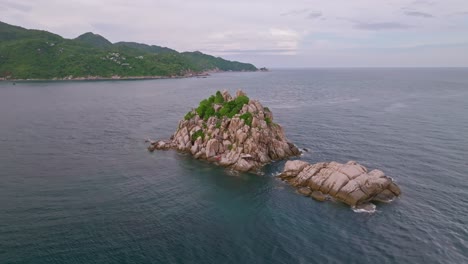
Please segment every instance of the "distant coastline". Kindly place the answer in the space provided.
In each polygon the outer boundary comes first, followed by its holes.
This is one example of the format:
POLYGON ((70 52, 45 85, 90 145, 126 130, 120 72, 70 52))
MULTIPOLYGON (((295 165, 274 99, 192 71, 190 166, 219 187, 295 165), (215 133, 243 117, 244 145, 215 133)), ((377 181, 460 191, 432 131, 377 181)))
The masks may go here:
POLYGON ((208 73, 202 73, 198 74, 194 74, 177 76, 119 76, 117 75, 109 77, 98 76, 76 77, 70 76, 62 78, 58 78, 46 79, 38 78, 18 79, 4 78, 0 78, 0 81, 9 82, 33 81, 82 81, 105 80, 138 80, 161 79, 170 79, 193 78, 205 78, 211 75, 208 73))
POLYGON ((34 80, 112 80, 145 79, 180 78, 202 75, 207 72, 220 71, 255 71, 259 70, 253 64, 227 60, 220 57, 205 54, 199 51, 187 52, 181 52, 165 47, 133 42, 111 42, 100 35, 89 32, 83 34, 73 39, 67 39, 50 32, 38 30, 32 30, 0 22, 0 77, 7 81, 34 80))
POLYGON ((207 71, 199 73, 188 73, 183 75, 163 76, 122 76, 116 75, 109 77, 97 76, 77 77, 69 76, 61 78, 44 79, 40 78, 17 79, 0 77, 0 82, 12 82, 35 81, 98 81, 121 80, 142 80, 165 79, 171 79, 194 78, 206 78, 210 76, 215 73, 238 72, 265 72, 265 70, 249 71, 231 71, 213 70, 211 71, 207 71))

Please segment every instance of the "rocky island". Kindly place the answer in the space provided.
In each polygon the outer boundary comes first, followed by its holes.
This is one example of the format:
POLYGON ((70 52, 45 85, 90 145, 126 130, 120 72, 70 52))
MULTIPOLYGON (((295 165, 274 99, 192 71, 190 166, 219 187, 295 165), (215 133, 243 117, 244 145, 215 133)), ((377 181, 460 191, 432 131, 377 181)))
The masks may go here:
POLYGON ((387 176, 380 170, 373 170, 369 172, 365 167, 351 160, 345 164, 334 162, 323 162, 312 164, 298 160, 286 162, 284 170, 278 177, 288 182, 293 186, 298 188, 298 192, 305 196, 309 196, 319 201, 323 201, 333 199, 343 202, 357 209, 371 210, 376 207, 369 202, 375 201, 380 202, 391 202, 401 194, 400 188, 394 183, 393 179, 387 176))
POLYGON ((299 155, 300 151, 295 145, 288 141, 282 127, 275 123, 271 111, 256 100, 249 99, 246 94, 239 90, 234 98, 227 91, 219 92, 200 102, 198 107, 188 112, 180 122, 176 131, 170 139, 152 142, 148 149, 152 151, 159 149, 165 150, 172 149, 192 154, 197 159, 203 159, 239 171, 248 172, 256 172, 266 164, 276 160, 280 160, 299 155))
MULTIPOLYGON (((215 95, 201 101, 198 107, 188 112, 180 122, 175 132, 168 140, 151 141, 148 151, 173 149, 191 154, 194 158, 208 161, 237 171, 248 172, 258 172, 267 163, 300 155, 301 151, 287 139, 282 127, 273 121, 273 116, 271 111, 256 100, 249 99, 245 93, 239 90, 234 98, 226 91, 217 91, 215 95)), ((340 201, 360 210, 373 211, 375 207, 371 201, 389 202, 400 195, 401 191, 392 179, 379 170, 368 171, 365 167, 353 161, 343 164, 335 162, 323 162, 312 164, 299 160, 292 160, 286 162, 283 172, 278 177, 297 188, 299 193, 305 196, 311 197, 319 201, 332 200, 340 201)))

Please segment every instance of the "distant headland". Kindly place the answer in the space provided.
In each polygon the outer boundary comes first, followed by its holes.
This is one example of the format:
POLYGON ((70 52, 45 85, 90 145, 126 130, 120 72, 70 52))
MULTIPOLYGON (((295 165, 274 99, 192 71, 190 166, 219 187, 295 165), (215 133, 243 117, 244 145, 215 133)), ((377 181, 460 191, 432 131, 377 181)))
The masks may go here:
POLYGON ((112 43, 100 35, 89 32, 81 35, 74 39, 66 39, 58 35, 43 30, 32 30, 0 22, 0 80, 97 80, 120 79, 148 79, 198 77, 202 77, 214 72, 237 71, 260 71, 253 64, 231 61, 205 54, 198 51, 192 52, 180 52, 166 47, 130 42, 122 42, 112 43))

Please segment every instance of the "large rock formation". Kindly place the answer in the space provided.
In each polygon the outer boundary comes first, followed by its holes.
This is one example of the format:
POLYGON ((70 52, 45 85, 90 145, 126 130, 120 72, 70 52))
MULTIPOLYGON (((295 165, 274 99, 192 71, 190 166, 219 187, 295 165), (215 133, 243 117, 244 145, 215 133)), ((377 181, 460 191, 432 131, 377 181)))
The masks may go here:
POLYGON ((219 92, 200 103, 199 107, 187 113, 184 119, 180 121, 177 129, 170 140, 163 140, 152 142, 148 149, 152 152, 156 149, 174 149, 192 154, 195 158, 207 160, 239 171, 255 171, 271 161, 283 159, 300 154, 299 150, 287 140, 281 126, 273 122, 273 116, 269 109, 262 106, 259 101, 249 99, 242 91, 238 91, 234 99, 227 91, 219 92))
POLYGON ((331 198, 341 201, 351 206, 359 208, 360 207, 366 208, 369 202, 374 201, 385 202, 389 202, 402 193, 399 188, 390 177, 385 176, 383 172, 379 170, 373 170, 369 172, 365 167, 353 161, 343 164, 335 162, 323 162, 312 164, 298 160, 286 162, 284 170, 278 177, 288 182, 295 187, 298 188, 298 192, 306 196, 310 196, 315 199, 321 201, 331 198))

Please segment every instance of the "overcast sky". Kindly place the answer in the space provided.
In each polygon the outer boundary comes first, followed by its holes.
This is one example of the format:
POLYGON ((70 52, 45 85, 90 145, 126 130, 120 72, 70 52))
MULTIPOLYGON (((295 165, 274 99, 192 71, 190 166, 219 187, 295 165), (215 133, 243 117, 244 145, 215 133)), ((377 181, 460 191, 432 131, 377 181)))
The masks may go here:
POLYGON ((230 59, 251 62, 257 66, 280 67, 430 66, 468 66, 468 0, 267 0, 205 0, 189 1, 173 0, 167 1, 149 0, 0 0, 0 21, 29 28, 48 30, 70 39, 89 31, 100 34, 113 42, 130 41, 166 46, 181 51, 192 51, 196 50, 230 59))

